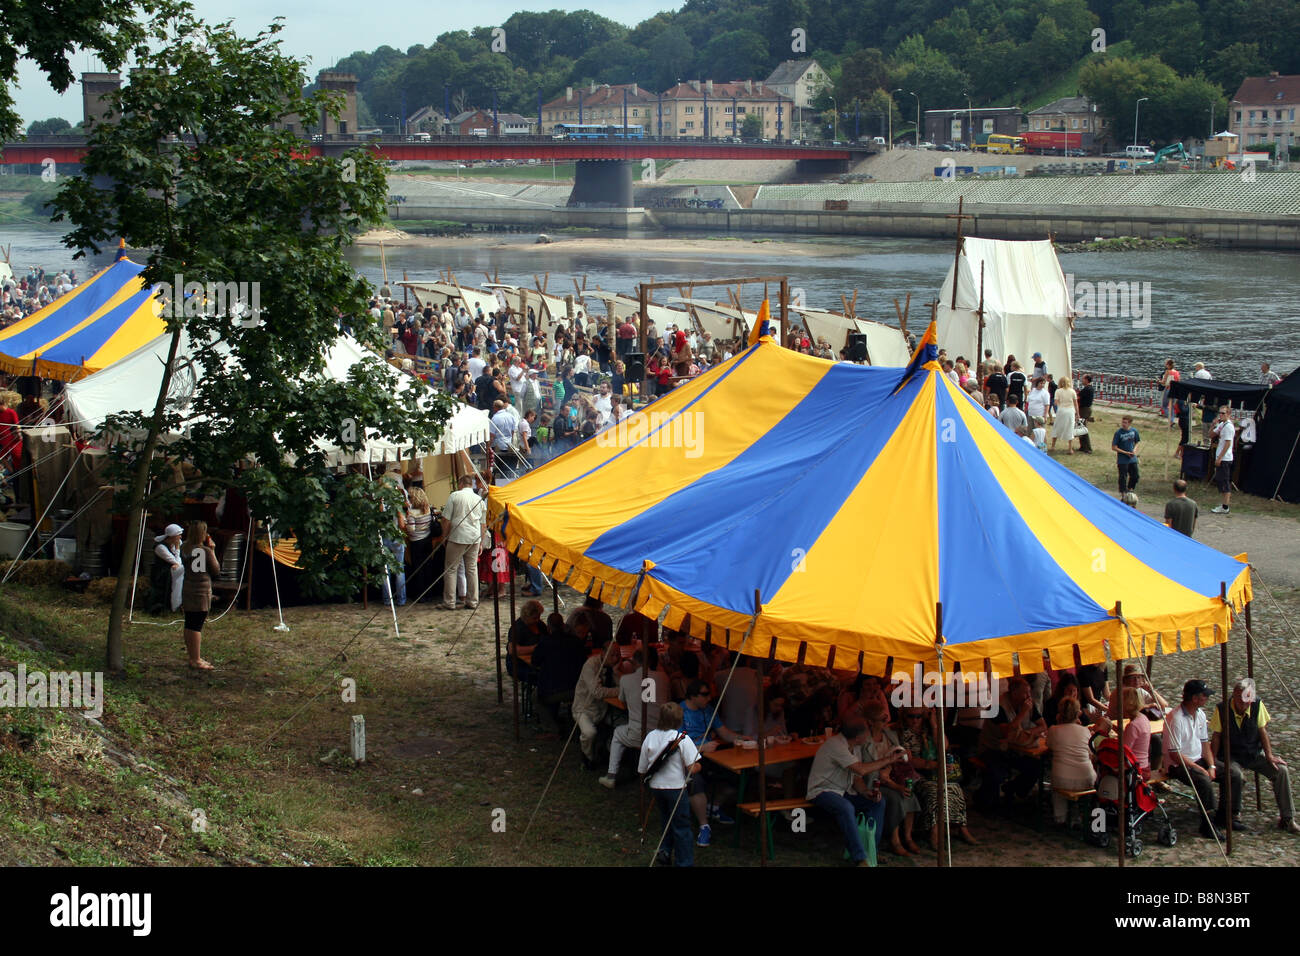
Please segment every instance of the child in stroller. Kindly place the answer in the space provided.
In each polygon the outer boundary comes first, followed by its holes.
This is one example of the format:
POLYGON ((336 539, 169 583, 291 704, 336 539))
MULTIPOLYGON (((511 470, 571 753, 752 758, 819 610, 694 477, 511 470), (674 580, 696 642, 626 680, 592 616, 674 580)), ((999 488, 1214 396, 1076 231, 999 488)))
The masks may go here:
MULTIPOLYGON (((1174 846, 1177 841, 1177 833, 1165 812, 1163 805, 1142 778, 1134 752, 1126 745, 1124 749, 1126 800, 1125 835, 1127 856, 1138 857, 1144 848, 1140 838, 1143 823, 1150 814, 1158 810, 1162 821, 1156 840, 1164 846, 1174 846)), ((1110 846, 1112 833, 1119 833, 1120 792, 1119 745, 1114 738, 1104 738, 1096 748, 1098 769, 1094 810, 1088 832, 1090 841, 1103 848, 1110 846), (1096 811, 1102 810, 1103 816, 1099 818, 1096 811)))

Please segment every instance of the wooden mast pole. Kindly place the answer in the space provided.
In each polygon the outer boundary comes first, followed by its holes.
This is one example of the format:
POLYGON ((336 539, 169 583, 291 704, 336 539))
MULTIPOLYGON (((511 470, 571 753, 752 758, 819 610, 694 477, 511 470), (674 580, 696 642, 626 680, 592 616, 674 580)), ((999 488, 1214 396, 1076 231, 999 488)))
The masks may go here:
MULTIPOLYGON (((1226 852, 1229 857, 1233 851, 1233 793, 1231 770, 1231 736, 1230 732, 1232 719, 1231 694, 1228 683, 1228 645, 1225 633, 1221 649, 1220 669, 1221 673, 1221 688, 1220 692, 1222 711, 1220 738, 1223 744, 1224 779, 1222 783, 1223 791, 1220 809, 1225 822, 1226 852)), ((1221 582, 1221 600, 1228 607, 1228 598, 1226 582, 1221 582)), ((1212 759, 1216 759, 1218 755, 1212 755, 1212 759)))

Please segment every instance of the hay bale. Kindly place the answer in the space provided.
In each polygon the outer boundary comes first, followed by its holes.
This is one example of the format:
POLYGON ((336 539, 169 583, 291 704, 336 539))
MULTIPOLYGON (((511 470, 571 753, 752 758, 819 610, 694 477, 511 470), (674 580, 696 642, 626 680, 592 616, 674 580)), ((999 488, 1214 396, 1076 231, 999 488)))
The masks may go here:
MULTIPOLYGON (((117 584, 117 577, 104 577, 91 580, 87 586, 85 593, 100 603, 111 604, 117 584)), ((150 587, 148 578, 141 576, 136 580, 137 610, 141 606, 140 602, 143 596, 148 594, 150 587)))
POLYGON ((45 586, 60 586, 71 573, 71 568, 65 561, 41 559, 27 561, 18 565, 9 581, 23 585, 36 587, 45 586))

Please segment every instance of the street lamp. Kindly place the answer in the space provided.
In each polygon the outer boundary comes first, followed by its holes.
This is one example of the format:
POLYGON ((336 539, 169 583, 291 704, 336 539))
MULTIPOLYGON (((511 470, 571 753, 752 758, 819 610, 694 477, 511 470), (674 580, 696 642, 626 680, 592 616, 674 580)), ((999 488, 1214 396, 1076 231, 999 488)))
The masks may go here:
POLYGON ((894 93, 903 92, 902 88, 898 88, 890 91, 889 116, 889 138, 888 149, 892 150, 892 146, 893 142, 892 137, 892 115, 894 103, 892 98, 894 93))
POLYGON ((1067 114, 1061 113, 1063 137, 1063 155, 1068 157, 1069 153, 1068 143, 1067 122, 1067 114))
POLYGON ((919 94, 912 91, 906 91, 909 95, 913 95, 916 99, 917 103, 915 136, 915 145, 919 150, 920 121, 921 115, 919 94))
POLYGON ((838 112, 836 99, 828 94, 828 98, 832 101, 833 117, 833 140, 838 141, 838 112))
POLYGON ((1141 97, 1136 101, 1135 108, 1135 120, 1134 127, 1133 146, 1137 147, 1138 131, 1138 127, 1140 107, 1141 102, 1146 101, 1150 98, 1148 97, 1141 97))
POLYGON ((970 141, 969 144, 973 150, 975 143, 975 136, 973 126, 973 119, 972 102, 968 91, 963 91, 963 95, 968 99, 968 108, 967 129, 970 141))

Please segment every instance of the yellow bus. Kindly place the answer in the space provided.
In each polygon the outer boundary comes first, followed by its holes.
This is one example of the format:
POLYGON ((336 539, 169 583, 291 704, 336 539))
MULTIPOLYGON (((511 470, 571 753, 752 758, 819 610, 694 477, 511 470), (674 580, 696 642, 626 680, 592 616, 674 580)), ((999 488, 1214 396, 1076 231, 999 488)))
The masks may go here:
POLYGON ((982 142, 977 142, 976 150, 990 153, 1009 154, 1025 154, 1025 142, 1022 137, 1003 134, 992 133, 982 142))

